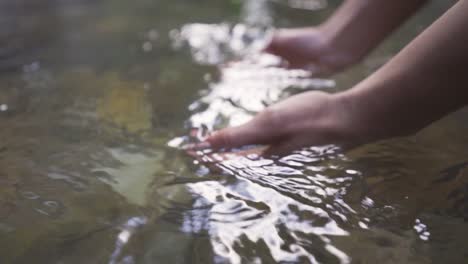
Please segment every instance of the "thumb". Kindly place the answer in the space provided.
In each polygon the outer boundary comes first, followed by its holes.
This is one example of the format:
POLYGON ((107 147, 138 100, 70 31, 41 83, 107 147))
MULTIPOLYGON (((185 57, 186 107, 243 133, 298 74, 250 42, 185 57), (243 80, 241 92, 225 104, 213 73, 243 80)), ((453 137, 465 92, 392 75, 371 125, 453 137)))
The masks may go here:
POLYGON ((281 52, 283 44, 283 39, 280 34, 279 31, 275 31, 277 32, 274 32, 269 42, 266 46, 263 51, 268 53, 277 55, 281 52))
POLYGON ((275 122, 272 122, 268 116, 267 111, 263 111, 253 119, 245 124, 236 127, 226 128, 215 132, 206 138, 206 140, 194 146, 193 149, 201 149, 212 148, 216 149, 225 148, 232 148, 254 144, 269 144, 278 140, 283 136, 280 128, 275 126, 275 122))
POLYGON ((205 142, 208 142, 211 148, 217 149, 224 148, 233 148, 242 146, 246 145, 257 144, 265 144, 270 143, 274 136, 268 131, 256 126, 255 122, 248 122, 250 123, 236 127, 226 128, 215 132, 206 139, 205 142))

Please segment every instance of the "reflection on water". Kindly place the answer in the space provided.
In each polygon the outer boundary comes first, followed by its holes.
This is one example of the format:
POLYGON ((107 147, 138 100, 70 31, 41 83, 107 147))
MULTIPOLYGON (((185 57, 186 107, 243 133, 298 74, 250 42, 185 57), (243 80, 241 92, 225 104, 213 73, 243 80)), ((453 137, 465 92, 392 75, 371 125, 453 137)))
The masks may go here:
POLYGON ((233 63, 225 67, 221 68, 219 80, 211 82, 203 97, 191 104, 188 108, 194 113, 190 118, 191 126, 199 128, 206 127, 211 131, 214 126, 238 125, 247 121, 256 113, 262 110, 267 106, 291 94, 310 89, 325 89, 334 87, 335 83, 331 80, 327 80, 311 78, 307 72, 300 70, 286 70, 278 66, 279 59, 271 55, 257 55, 257 57, 251 57, 251 60, 246 60, 233 63))
POLYGON ((173 41, 174 48, 180 48, 187 42, 194 58, 197 62, 203 64, 214 65, 229 61, 233 59, 237 56, 246 56, 253 53, 257 53, 264 48, 271 34, 270 31, 248 26, 243 24, 237 24, 231 27, 229 24, 189 24, 184 26, 179 30, 174 30, 169 33, 173 41))
POLYGON ((305 70, 289 70, 282 67, 285 63, 281 58, 261 52, 270 40, 272 32, 272 17, 268 1, 245 1, 242 10, 243 23, 239 23, 233 26, 225 23, 217 24, 186 24, 179 30, 174 30, 170 32, 174 48, 179 49, 187 45, 190 50, 193 60, 199 64, 218 65, 219 73, 215 75, 207 73, 204 78, 209 87, 203 92, 203 96, 191 104, 188 109, 194 113, 189 119, 191 128, 207 128, 211 132, 216 125, 217 127, 238 125, 246 122, 256 113, 262 110, 267 106, 293 93, 309 89, 323 89, 335 87, 335 81, 314 78, 305 70))
POLYGON ((186 42, 190 48, 195 61, 202 64, 209 64, 216 65, 225 62, 231 61, 239 57, 244 58, 250 55, 255 54, 265 48, 271 37, 272 33, 272 15, 269 9, 268 0, 260 0, 250 1, 244 1, 241 15, 243 22, 231 26, 229 23, 213 24, 189 24, 185 25, 179 30, 171 30, 170 35, 173 40, 173 46, 178 49, 186 42))
POLYGON ((135 204, 142 205, 146 205, 146 189, 151 183, 154 177, 153 172, 160 170, 160 163, 162 159, 161 155, 157 153, 153 153, 151 156, 138 153, 129 153, 122 149, 108 149, 114 159, 123 165, 116 168, 110 168, 106 167, 93 169, 93 173, 100 179, 113 187, 113 189, 127 199, 127 201, 135 204))
MULTIPOLYGON (((269 105, 295 93, 316 89, 345 89, 371 70, 365 63, 333 80, 317 79, 303 71, 282 69, 280 58, 259 53, 271 36, 271 30, 278 25, 298 25, 311 22, 300 17, 307 10, 331 9, 337 3, 315 0, 288 1, 282 0, 205 1, 203 5, 196 1, 128 1, 122 0, 84 1, 6 1, 0 2, 0 70, 0 78, 0 263, 464 263, 468 258, 466 250, 468 191, 465 113, 447 118, 415 137, 372 144, 346 153, 333 146, 303 148, 283 157, 266 158, 256 155, 222 155, 206 151, 193 158, 176 148, 220 127, 241 124, 269 105)), ((400 45, 426 21, 443 10, 441 2, 434 2, 424 15, 409 23, 406 30, 386 44, 371 59, 386 58, 395 51, 387 46, 400 45)), ((306 14, 312 19, 322 14, 318 11, 306 14)))
POLYGON ((314 11, 326 8, 328 3, 326 0, 290 0, 286 2, 290 7, 300 9, 308 10, 312 10, 314 11))
MULTIPOLYGON (((240 263, 246 258, 252 263, 261 263, 270 261, 299 263, 306 262, 329 262, 349 263, 350 259, 344 252, 334 246, 330 238, 349 235, 345 228, 358 223, 356 212, 344 201, 348 188, 354 185, 359 189, 357 182, 359 178, 338 169, 338 165, 322 166, 327 163, 333 163, 345 157, 332 147, 312 148, 278 160, 272 160, 254 156, 240 157, 222 161, 219 165, 228 176, 237 178, 226 182, 211 181, 189 184, 190 192, 199 197, 194 204, 203 205, 210 209, 206 213, 206 231, 210 236, 214 252, 223 260, 220 262, 240 263), (261 255, 253 252, 263 252, 261 255)), ((187 218, 182 227, 184 231, 192 232, 195 230, 184 228, 193 219, 187 218)))
POLYGON ((114 252, 112 254, 108 263, 110 264, 123 263, 134 263, 133 256, 127 256, 123 257, 122 261, 118 262, 117 261, 119 258, 125 245, 127 244, 132 236, 138 228, 147 223, 147 219, 143 217, 132 217, 126 222, 122 228, 122 231, 118 234, 114 252))

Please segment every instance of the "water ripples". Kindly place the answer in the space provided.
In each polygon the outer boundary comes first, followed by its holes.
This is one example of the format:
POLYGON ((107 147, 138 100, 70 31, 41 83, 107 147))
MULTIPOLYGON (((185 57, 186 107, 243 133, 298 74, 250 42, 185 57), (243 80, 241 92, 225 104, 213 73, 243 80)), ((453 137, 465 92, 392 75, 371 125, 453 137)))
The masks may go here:
MULTIPOLYGON (((195 162, 202 169, 209 168, 208 174, 221 173, 221 179, 213 180, 208 179, 186 184, 188 190, 194 198, 191 209, 180 212, 179 218, 172 214, 171 221, 178 219, 181 231, 196 234, 208 234, 215 256, 214 263, 244 263, 247 257, 249 263, 285 262, 292 263, 314 263, 330 261, 349 264, 350 259, 345 253, 334 245, 331 238, 349 235, 346 229, 368 227, 346 200, 349 186, 359 186, 359 172, 351 169, 349 174, 340 164, 346 161, 346 157, 334 146, 305 148, 283 157, 272 159, 259 156, 255 154, 243 155, 199 152, 195 162)), ((174 139, 168 144, 173 147, 179 147, 191 141, 203 138, 205 134, 219 127, 239 125, 249 120, 254 115, 269 105, 293 93, 311 89, 325 89, 334 87, 334 81, 314 78, 306 71, 285 69, 280 58, 259 52, 267 45, 271 34, 266 20, 256 20, 254 10, 261 4, 266 5, 266 0, 255 4, 247 0, 244 6, 244 18, 247 24, 230 25, 226 24, 190 24, 170 33, 177 48, 188 45, 195 63, 220 65, 219 76, 210 76, 206 78, 209 86, 201 98, 190 105, 189 109, 193 113, 189 119, 190 127, 197 131, 193 135, 174 139), (235 62, 224 63, 233 58, 238 58, 235 62), (259 23, 260 27, 251 26, 259 23)))
POLYGON ((210 132, 216 127, 231 126, 238 125, 246 122, 256 113, 277 101, 292 94, 308 90, 330 89, 336 86, 334 80, 314 78, 308 71, 296 69, 287 69, 282 67, 287 63, 275 55, 262 53, 262 51, 269 43, 273 32, 271 28, 271 14, 268 1, 248 1, 244 2, 242 15, 243 21, 233 25, 228 23, 212 24, 188 24, 170 32, 170 36, 174 47, 179 50, 185 47, 189 49, 193 59, 197 63, 204 65, 216 65, 218 70, 216 74, 206 74, 207 89, 201 92, 202 96, 188 107, 192 114, 189 120, 189 126, 193 128, 207 128, 210 132))
POLYGON ((338 148, 331 146, 309 148, 279 159, 269 159, 253 155, 232 157, 224 160, 212 158, 215 162, 211 169, 225 175, 221 180, 209 180, 186 184, 189 191, 195 199, 191 210, 182 214, 181 231, 191 233, 208 233, 211 245, 220 263, 243 263, 248 251, 256 252, 265 251, 262 255, 257 255, 251 260, 260 263, 268 262, 268 258, 275 262, 308 263, 316 263, 328 260, 340 263, 350 263, 350 258, 332 243, 332 237, 349 236, 348 228, 366 228, 368 220, 362 219, 347 201, 348 188, 359 187, 360 177, 355 175, 359 173, 353 170, 349 173, 342 169, 341 163, 347 161, 338 148), (325 165, 331 163, 323 170, 312 171, 310 167, 325 165))
MULTIPOLYGON (((266 107, 290 95, 308 90, 330 89, 336 87, 333 80, 315 78, 305 71, 281 68, 285 63, 275 56, 260 53, 271 37, 273 18, 271 4, 310 10, 324 8, 326 0, 244 0, 241 7, 240 21, 208 24, 186 24, 185 18, 168 26, 181 28, 170 31, 173 48, 190 53, 194 62, 205 66, 197 68, 196 76, 189 76, 182 63, 166 64, 173 54, 163 56, 163 63, 151 65, 172 77, 162 82, 153 81, 153 76, 141 81, 138 72, 109 73, 106 65, 98 70, 82 66, 62 75, 51 69, 48 61, 29 61, 18 75, 19 87, 14 83, 0 96, 0 117, 6 129, 2 130, 3 141, 0 146, 0 162, 3 168, 0 180, 0 226, 2 255, 0 259, 62 263, 106 262, 113 263, 428 263, 437 246, 459 250, 457 237, 468 228, 459 218, 448 219, 445 215, 420 214, 420 205, 442 200, 443 205, 433 207, 466 215, 467 190, 463 178, 467 164, 460 159, 459 164, 442 171, 440 177, 430 177, 431 173, 451 162, 455 154, 416 142, 401 141, 397 144, 375 145, 357 154, 344 153, 334 146, 304 148, 282 157, 264 157, 253 154, 255 146, 230 153, 199 152, 189 157, 181 150, 164 148, 165 142, 176 133, 158 120, 158 111, 165 110, 176 128, 185 121, 178 119, 179 104, 188 106, 186 125, 190 133, 170 141, 169 145, 176 148, 204 138, 215 129, 244 123, 266 107), (171 80, 180 78, 180 85, 192 86, 188 77, 200 80, 204 69, 211 69, 204 75, 205 87, 191 104, 173 97, 171 80), (438 245, 437 241, 450 241, 450 245, 438 245), (435 164, 441 156, 447 162, 435 164), (161 127, 163 134, 153 133, 161 127), (449 230, 449 236, 440 236, 449 230)), ((167 52, 165 34, 167 28, 153 25, 143 27, 138 22, 138 30, 125 32, 135 37, 131 50, 152 60, 167 52)), ((116 31, 129 21, 128 16, 119 16, 122 21, 112 26, 116 31)), ((116 39, 112 39, 105 47, 115 47, 116 39)), ((153 10, 147 9, 151 16, 150 23, 154 23, 153 10)), ((92 39, 94 35, 83 35, 83 39, 92 39)), ((188 12, 195 10, 185 2, 188 12)))

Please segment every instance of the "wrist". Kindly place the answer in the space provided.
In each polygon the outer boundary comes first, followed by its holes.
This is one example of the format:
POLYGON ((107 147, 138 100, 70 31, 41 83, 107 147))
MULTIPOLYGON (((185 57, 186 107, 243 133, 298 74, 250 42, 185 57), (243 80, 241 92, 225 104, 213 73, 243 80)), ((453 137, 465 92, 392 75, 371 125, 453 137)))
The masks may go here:
POLYGON ((405 118, 404 113, 398 103, 388 99, 384 100, 382 95, 374 93, 376 87, 363 87, 362 84, 356 87, 340 93, 334 94, 337 107, 340 110, 339 129, 343 131, 343 137, 346 142, 359 145, 389 138, 408 136, 415 133, 422 128, 417 122, 403 121, 407 119, 412 120, 411 118, 405 118))
POLYGON ((372 95, 366 94, 365 89, 357 87, 334 95, 338 106, 337 109, 340 109, 339 118, 339 129, 343 131, 342 133, 346 143, 357 145, 369 143, 382 139, 401 135, 396 131, 394 126, 395 122, 389 119, 393 118, 381 101, 372 97, 372 95))
POLYGON ((332 95, 333 109, 333 120, 330 130, 335 133, 342 144, 346 145, 351 144, 351 145, 362 144, 372 141, 367 134, 370 130, 366 127, 366 123, 361 120, 362 116, 359 112, 356 96, 352 93, 346 92, 340 92, 332 95))

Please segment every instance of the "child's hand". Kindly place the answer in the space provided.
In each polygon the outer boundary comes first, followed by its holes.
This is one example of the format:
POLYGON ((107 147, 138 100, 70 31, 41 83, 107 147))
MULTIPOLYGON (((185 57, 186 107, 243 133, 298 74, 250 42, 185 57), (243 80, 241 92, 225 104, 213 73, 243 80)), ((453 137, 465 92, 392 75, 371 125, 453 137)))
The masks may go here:
POLYGON ((281 57, 287 61, 290 68, 299 68, 309 71, 314 76, 327 76, 339 72, 357 61, 359 59, 352 56, 353 53, 339 49, 327 35, 318 28, 299 28, 297 29, 282 29, 276 31, 270 43, 265 50, 265 51, 281 57))
POLYGON ((351 134, 352 122, 347 116, 349 112, 345 108, 347 105, 339 101, 339 97, 321 92, 309 92, 294 96, 268 108, 260 113, 249 122, 243 125, 237 127, 227 128, 216 132, 210 136, 204 141, 194 146, 193 149, 211 148, 216 149, 224 148, 228 149, 245 145, 260 144, 270 146, 266 151, 267 154, 283 154, 300 147, 315 145, 323 145, 334 143, 347 142, 349 134, 351 134))

